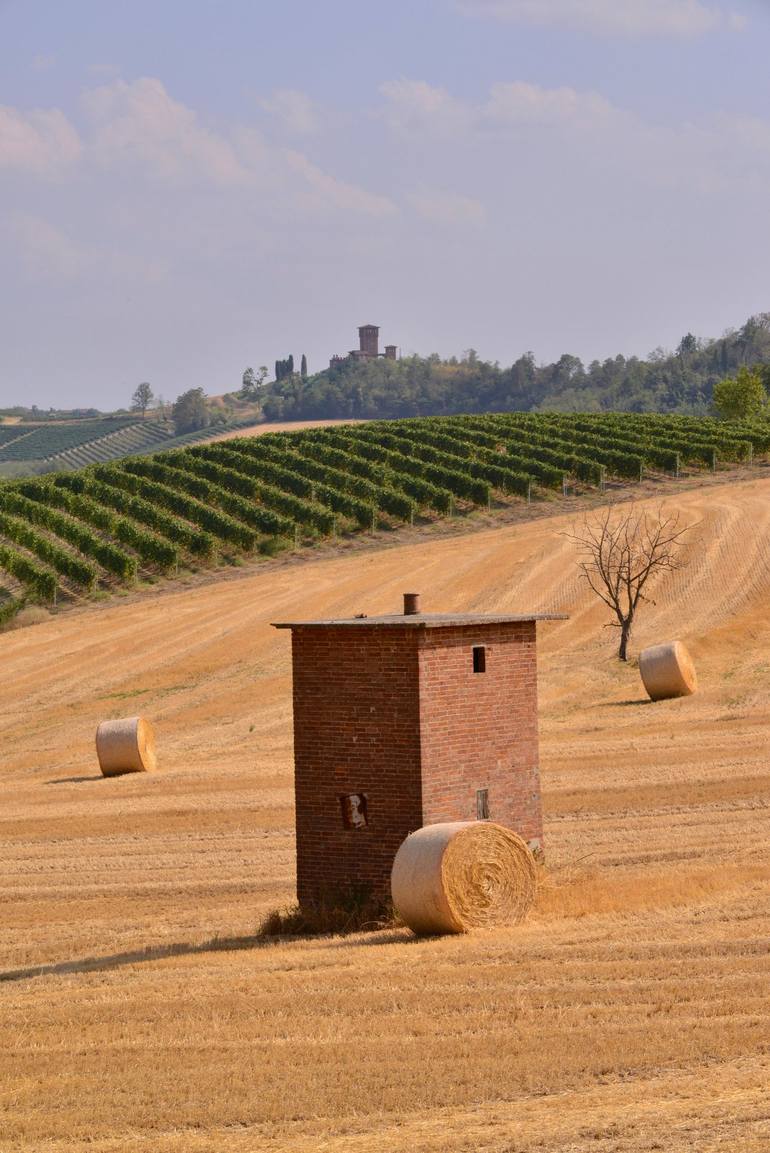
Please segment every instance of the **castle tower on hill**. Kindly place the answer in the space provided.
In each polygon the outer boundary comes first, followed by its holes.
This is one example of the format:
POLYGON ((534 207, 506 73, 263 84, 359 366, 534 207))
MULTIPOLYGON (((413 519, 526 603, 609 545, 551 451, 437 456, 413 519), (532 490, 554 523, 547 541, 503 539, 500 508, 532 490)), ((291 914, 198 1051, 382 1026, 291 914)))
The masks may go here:
POLYGON ((358 327, 359 339, 359 348, 349 351, 346 357, 335 355, 330 359, 330 367, 335 367, 347 360, 365 360, 383 358, 394 360, 398 360, 398 351, 397 346, 392 344, 386 345, 384 353, 379 352, 379 326, 373 325, 364 325, 358 327))
POLYGON ((367 357, 377 357, 379 354, 379 327, 374 325, 366 325, 358 327, 360 347, 359 353, 367 357))

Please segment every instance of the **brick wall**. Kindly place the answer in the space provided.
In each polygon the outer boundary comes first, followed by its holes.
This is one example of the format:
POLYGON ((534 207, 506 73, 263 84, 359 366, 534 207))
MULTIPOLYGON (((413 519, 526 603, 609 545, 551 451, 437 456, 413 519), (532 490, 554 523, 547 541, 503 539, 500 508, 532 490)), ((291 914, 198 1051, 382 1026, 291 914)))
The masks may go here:
POLYGON ((488 789, 489 818, 513 829, 526 840, 542 844, 542 822, 538 758, 536 645, 535 621, 473 627, 420 630, 419 653, 421 702, 421 747, 424 825, 449 820, 474 820, 477 816, 477 790, 488 789), (473 647, 483 648, 485 672, 474 672, 473 647))
POLYGON ((538 756, 535 622, 437 628, 357 626, 293 627, 293 675, 298 899, 307 904, 334 890, 359 885, 387 898, 392 860, 404 837, 424 824, 477 818, 477 790, 488 790, 489 818, 515 830, 527 840, 542 843, 538 756), (346 828, 341 798, 365 797, 366 823, 346 828), (474 672, 473 647, 483 649, 484 672, 474 672))
POLYGON ((327 891, 353 883, 368 886, 375 892, 388 895, 392 861, 402 840, 421 824, 417 637, 414 628, 300 628, 293 629, 293 684, 296 770, 297 882, 299 902, 311 902, 327 891), (352 794, 366 794, 368 826, 352 829, 344 827, 340 798, 352 794))

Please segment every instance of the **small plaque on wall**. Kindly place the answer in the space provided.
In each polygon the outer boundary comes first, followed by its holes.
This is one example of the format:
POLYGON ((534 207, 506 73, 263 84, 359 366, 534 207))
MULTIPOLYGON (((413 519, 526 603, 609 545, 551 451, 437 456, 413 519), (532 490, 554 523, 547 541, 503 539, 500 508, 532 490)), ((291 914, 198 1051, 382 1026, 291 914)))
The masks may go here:
POLYGON ((344 827, 351 829, 360 829, 368 826, 367 799, 366 794, 341 795, 340 800, 344 827))

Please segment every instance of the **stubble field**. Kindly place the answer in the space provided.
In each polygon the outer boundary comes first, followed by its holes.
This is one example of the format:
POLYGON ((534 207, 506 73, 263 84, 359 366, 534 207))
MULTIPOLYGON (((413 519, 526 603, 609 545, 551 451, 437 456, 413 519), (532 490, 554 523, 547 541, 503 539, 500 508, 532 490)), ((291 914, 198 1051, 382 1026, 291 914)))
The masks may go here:
POLYGON ((578 581, 563 517, 260 568, 232 579, 73 612, 0 637, 3 677, 0 698, 0 1149, 60 1153, 445 1152, 530 1153, 765 1150, 770 1146, 770 618, 770 482, 758 480, 683 492, 667 499, 694 529, 686 568, 652 592, 657 603, 645 607, 632 647, 680 636, 694 654, 702 686, 697 697, 654 705, 646 702, 635 667, 618 667, 603 613, 578 581), (293 839, 289 640, 270 621, 396 609, 405 589, 421 590, 425 611, 565 610, 570 621, 539 626, 542 767, 548 862, 536 910, 523 927, 464 937, 415 942, 407 931, 264 944, 253 937, 261 915, 293 899, 293 839), (138 711, 154 719, 162 765, 159 774, 102 780, 93 753, 96 722, 138 711))

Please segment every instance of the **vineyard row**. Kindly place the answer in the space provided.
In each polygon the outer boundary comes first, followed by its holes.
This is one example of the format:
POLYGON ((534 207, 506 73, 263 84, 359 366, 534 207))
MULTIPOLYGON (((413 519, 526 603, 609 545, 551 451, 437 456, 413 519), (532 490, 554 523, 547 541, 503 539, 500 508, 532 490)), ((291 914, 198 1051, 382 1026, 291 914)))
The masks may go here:
POLYGON ((0 484, 0 625, 27 600, 54 601, 60 596, 82 597, 97 587, 134 582, 141 572, 173 573, 181 564, 210 563, 343 532, 375 529, 379 524, 412 523, 418 515, 452 514, 458 507, 490 506, 496 494, 532 500, 575 484, 603 488, 609 479, 630 482, 661 473, 678 476, 683 469, 750 463, 770 452, 770 426, 761 422, 720 423, 710 419, 649 414, 556 414, 508 413, 479 416, 406 419, 276 434, 184 448, 34 479, 0 484))

